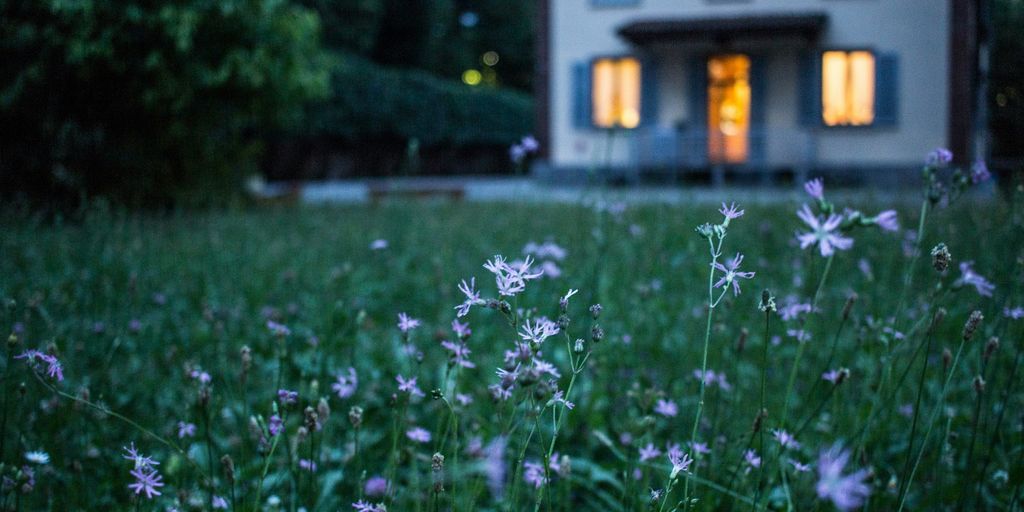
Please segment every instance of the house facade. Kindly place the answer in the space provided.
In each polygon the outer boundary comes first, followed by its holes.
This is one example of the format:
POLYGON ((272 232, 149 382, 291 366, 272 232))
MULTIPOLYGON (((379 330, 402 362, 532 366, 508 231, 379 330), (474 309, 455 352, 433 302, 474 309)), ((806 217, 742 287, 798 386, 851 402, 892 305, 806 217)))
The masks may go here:
POLYGON ((537 174, 559 176, 599 169, 631 175, 648 170, 680 171, 705 170, 718 180, 727 173, 754 170, 806 172, 895 171, 919 167, 922 155, 936 146, 950 147, 963 159, 976 151, 978 88, 978 0, 540 0, 538 40, 537 132, 545 149, 537 174))

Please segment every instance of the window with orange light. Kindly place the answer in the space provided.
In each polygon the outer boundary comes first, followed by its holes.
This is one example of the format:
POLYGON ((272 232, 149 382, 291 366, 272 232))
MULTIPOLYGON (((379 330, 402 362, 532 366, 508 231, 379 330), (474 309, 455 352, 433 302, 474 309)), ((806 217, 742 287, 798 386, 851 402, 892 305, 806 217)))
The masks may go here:
POLYGON ((622 58, 601 58, 594 61, 592 68, 592 119, 595 126, 605 128, 636 128, 640 122, 641 65, 637 59, 629 57, 622 58))
POLYGON ((871 125, 875 118, 874 108, 876 88, 876 70, 874 53, 867 51, 827 51, 822 54, 822 120, 826 126, 862 126, 871 125))

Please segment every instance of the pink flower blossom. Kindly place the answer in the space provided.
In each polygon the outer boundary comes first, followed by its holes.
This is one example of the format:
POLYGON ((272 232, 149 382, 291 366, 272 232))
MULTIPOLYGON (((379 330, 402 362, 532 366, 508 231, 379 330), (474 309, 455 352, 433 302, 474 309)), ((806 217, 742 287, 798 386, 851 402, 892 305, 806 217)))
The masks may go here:
POLYGON ((524 470, 524 480, 529 484, 538 489, 544 486, 548 482, 543 465, 538 462, 532 461, 528 461, 523 464, 524 470))
POLYGON ((355 369, 350 366, 347 370, 347 375, 339 372, 336 377, 336 382, 332 384, 332 388, 338 396, 339 398, 344 399, 352 396, 356 391, 358 384, 358 378, 355 369))
MULTIPOLYGON (((458 286, 458 288, 466 298, 461 304, 455 307, 457 313, 457 317, 460 318, 464 316, 468 313, 472 306, 485 304, 485 301, 480 298, 480 294, 475 288, 475 278, 471 278, 469 284, 463 279, 458 286)), ((453 328, 456 325, 453 321, 453 328)))
POLYGON ((421 324, 420 320, 411 317, 403 312, 398 314, 398 318, 399 320, 397 325, 401 332, 406 333, 420 326, 421 324))
POLYGON ((661 450, 655 447, 653 443, 649 443, 644 447, 639 448, 640 462, 643 462, 654 459, 658 457, 662 454, 661 450))
POLYGON ((784 448, 795 449, 799 449, 801 445, 794 437, 785 430, 778 429, 773 431, 773 436, 780 445, 784 448))
POLYGON ((804 189, 808 195, 817 200, 823 200, 823 180, 820 178, 815 178, 804 183, 804 189))
POLYGON ((411 429, 406 432, 406 436, 411 440, 421 443, 426 443, 431 440, 431 436, 430 432, 418 426, 411 429))
POLYGON ((849 459, 850 453, 842 450, 837 443, 829 449, 821 452, 818 464, 818 481, 816 485, 817 494, 820 499, 830 499, 837 508, 844 511, 859 508, 870 493, 870 488, 863 480, 869 476, 869 470, 863 469, 847 475, 842 474, 849 459))
POLYGON ((894 210, 886 210, 879 213, 874 219, 875 224, 884 230, 894 232, 900 230, 900 225, 898 221, 897 214, 894 210))
POLYGON ((731 203, 728 207, 723 201, 721 207, 718 211, 724 216, 726 221, 732 220, 740 217, 744 215, 745 210, 739 210, 735 203, 731 203))
POLYGON ((842 217, 833 213, 823 221, 819 220, 811 211, 806 204, 796 213, 812 231, 796 234, 802 250, 817 244, 822 257, 828 257, 834 254, 835 250, 847 250, 853 246, 853 239, 839 234, 837 229, 842 221, 842 217))
POLYGON ((678 412, 678 407, 676 403, 669 400, 659 399, 656 404, 655 408, 655 412, 663 416, 668 417, 673 417, 677 416, 678 412))
POLYGON ((737 253, 734 258, 731 259, 724 265, 718 262, 714 262, 714 268, 724 274, 713 286, 717 288, 727 288, 731 285, 733 289, 734 296, 740 294, 740 288, 739 279, 751 279, 755 276, 755 272, 742 272, 737 270, 745 257, 741 254, 737 253))
POLYGON ((398 391, 407 393, 411 396, 416 396, 421 397, 425 396, 424 394, 417 385, 417 377, 412 377, 406 380, 402 375, 398 375, 395 380, 399 383, 398 391))
POLYGON ((995 286, 984 277, 974 271, 973 266, 973 261, 960 262, 959 266, 962 276, 955 282, 960 285, 969 285, 974 286, 979 295, 986 297, 991 297, 994 290, 995 286))

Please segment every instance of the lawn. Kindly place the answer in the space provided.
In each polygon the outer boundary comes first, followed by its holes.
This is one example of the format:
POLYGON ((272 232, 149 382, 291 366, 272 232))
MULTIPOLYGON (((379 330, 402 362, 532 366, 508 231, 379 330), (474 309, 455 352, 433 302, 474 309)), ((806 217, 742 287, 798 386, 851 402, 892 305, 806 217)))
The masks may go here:
POLYGON ((1 328, 11 331, 3 373, 2 504, 10 510, 354 510, 531 510, 683 510, 690 499, 695 510, 829 509, 914 510, 1012 509, 1020 498, 1024 450, 1019 379, 1024 252, 1021 214, 999 199, 967 197, 948 207, 929 208, 920 243, 915 243, 921 204, 910 193, 894 206, 847 194, 841 204, 869 214, 895 207, 902 227, 892 232, 870 224, 849 230, 854 245, 826 259, 816 246, 801 250, 793 233, 808 230, 796 213, 802 201, 739 205, 746 212, 705 239, 695 227, 724 222, 715 205, 625 205, 592 198, 586 205, 412 202, 338 207, 293 207, 164 216, 129 215, 97 206, 72 222, 7 213, 0 222, 1 328), (509 295, 499 296, 494 275, 482 266, 498 254, 521 260, 529 251, 546 274, 533 280, 515 263, 496 269, 509 295), (741 274, 709 291, 726 274, 718 270, 710 281, 710 245, 722 244, 720 263, 742 252, 741 274), (452 332, 458 306, 468 299, 457 286, 474 278, 481 300, 459 319, 473 331, 466 337, 452 332), (953 257, 947 272, 936 272, 930 250, 943 241, 953 257), (985 283, 959 266, 966 262, 996 288, 984 297, 985 283), (985 317, 967 337, 964 326, 975 309, 985 317), (769 290, 776 308, 762 307, 762 290, 769 290), (568 298, 563 319, 559 300, 572 288, 580 291, 568 298), (400 326, 399 313, 420 320, 400 326))

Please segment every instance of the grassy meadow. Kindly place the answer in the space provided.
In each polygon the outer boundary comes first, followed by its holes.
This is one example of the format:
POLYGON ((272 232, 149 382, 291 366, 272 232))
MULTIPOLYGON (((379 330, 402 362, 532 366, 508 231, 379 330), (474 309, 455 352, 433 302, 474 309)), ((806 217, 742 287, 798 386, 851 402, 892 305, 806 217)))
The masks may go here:
POLYGON ((901 227, 893 232, 868 223, 849 229, 853 247, 823 258, 817 245, 801 250, 794 233, 809 231, 795 211, 817 200, 804 195, 791 202, 741 204, 744 215, 724 223, 717 204, 675 205, 627 204, 591 199, 587 205, 415 202, 325 207, 288 207, 164 216, 131 215, 98 207, 70 221, 8 212, 0 223, 0 328, 10 333, 3 372, 0 509, 7 510, 398 510, 1019 510, 1024 451, 1020 361, 1024 326, 1024 235, 1021 212, 1000 198, 966 197, 947 207, 930 207, 917 241, 921 205, 912 191, 897 205, 845 194, 840 204, 869 214, 895 208, 901 227), (528 251, 546 274, 522 279, 525 290, 499 296, 495 273, 513 287, 528 251), (952 256, 947 271, 937 272, 930 251, 941 241, 952 256), (511 262, 493 274, 482 266, 499 253, 511 262), (472 278, 481 299, 468 298, 457 285, 472 278), (400 312, 421 322, 399 329, 400 312), (737 252, 745 255, 739 270, 727 264, 737 252), (719 282, 731 270, 755 273, 719 282), (709 280, 712 258, 725 265, 709 280), (455 308, 469 299, 468 314, 459 318, 455 308), (974 261, 966 280, 959 264, 974 261), (706 239, 694 228, 712 223, 706 239))

